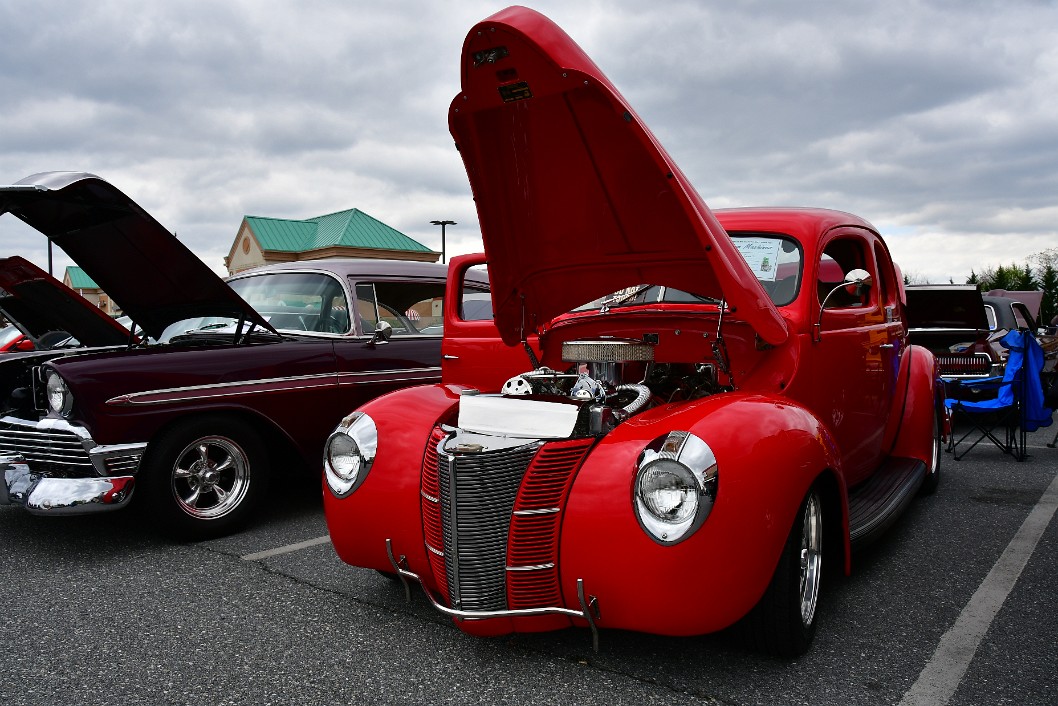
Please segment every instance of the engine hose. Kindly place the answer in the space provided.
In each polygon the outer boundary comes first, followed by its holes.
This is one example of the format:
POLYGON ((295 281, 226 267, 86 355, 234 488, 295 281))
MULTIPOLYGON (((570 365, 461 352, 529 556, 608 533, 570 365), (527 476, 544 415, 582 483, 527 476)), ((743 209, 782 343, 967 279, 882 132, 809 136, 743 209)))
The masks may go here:
POLYGON ((637 396, 632 402, 621 408, 622 412, 628 415, 632 415, 641 409, 648 401, 652 393, 650 389, 645 385, 634 383, 620 385, 615 388, 615 393, 626 391, 636 392, 637 396))

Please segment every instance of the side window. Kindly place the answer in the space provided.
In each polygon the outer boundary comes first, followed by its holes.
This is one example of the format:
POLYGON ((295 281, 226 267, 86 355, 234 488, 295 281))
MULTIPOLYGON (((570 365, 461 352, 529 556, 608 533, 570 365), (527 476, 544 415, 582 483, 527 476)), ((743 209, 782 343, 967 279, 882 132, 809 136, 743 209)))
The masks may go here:
POLYGON ((989 330, 994 331, 997 329, 998 325, 995 309, 991 305, 987 304, 984 307, 989 330))
POLYGON ((1035 325, 1027 309, 1021 304, 1011 306, 1014 319, 1018 328, 1035 331, 1035 325))
POLYGON ((469 287, 464 284, 459 318, 465 321, 479 321, 492 320, 494 316, 490 291, 469 287))
POLYGON ((875 260, 878 270, 878 275, 876 284, 879 300, 886 306, 896 305, 897 294, 898 290, 894 271, 891 265, 890 258, 881 244, 875 243, 875 260))
POLYGON ((361 319, 364 333, 369 335, 380 320, 390 324, 394 336, 418 335, 441 335, 443 331, 444 284, 431 282, 387 282, 359 283, 356 287, 358 313, 361 319))
POLYGON ((819 263, 817 289, 820 305, 826 299, 826 308, 848 308, 865 307, 871 304, 872 292, 876 291, 876 286, 862 288, 860 295, 841 287, 833 292, 843 281, 846 274, 854 269, 863 269, 869 272, 873 269, 873 264, 868 256, 863 240, 850 238, 839 238, 827 245, 819 263))

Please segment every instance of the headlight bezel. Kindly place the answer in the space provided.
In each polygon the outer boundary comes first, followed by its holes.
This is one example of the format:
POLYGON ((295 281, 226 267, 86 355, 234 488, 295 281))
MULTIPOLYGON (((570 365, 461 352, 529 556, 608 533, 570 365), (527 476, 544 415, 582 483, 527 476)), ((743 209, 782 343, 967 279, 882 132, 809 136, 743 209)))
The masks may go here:
POLYGON ((371 417, 362 412, 355 412, 344 418, 332 433, 325 444, 323 458, 325 480, 331 493, 339 498, 346 497, 358 489, 363 483, 370 471, 377 452, 377 427, 371 417))
POLYGON ((65 418, 71 414, 73 407, 74 400, 72 392, 60 374, 54 370, 48 370, 45 375, 45 396, 49 411, 65 418), (58 402, 56 402, 56 395, 58 395, 58 402))
POLYGON ((716 458, 712 450, 702 439, 690 432, 672 431, 650 443, 639 456, 632 488, 632 503, 637 521, 645 533, 658 544, 668 546, 678 544, 692 536, 711 514, 717 495, 719 479, 716 458), (671 505, 678 511, 681 504, 693 499, 694 505, 689 511, 681 511, 668 518, 657 511, 658 507, 671 505), (683 498, 673 505, 672 491, 683 498), (666 484, 663 475, 673 482, 666 484))

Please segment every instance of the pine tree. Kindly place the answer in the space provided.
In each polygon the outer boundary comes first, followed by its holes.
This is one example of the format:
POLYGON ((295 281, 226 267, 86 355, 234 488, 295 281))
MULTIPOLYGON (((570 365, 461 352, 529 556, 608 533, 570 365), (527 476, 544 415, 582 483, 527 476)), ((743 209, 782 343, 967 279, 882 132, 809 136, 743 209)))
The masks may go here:
POLYGON ((1039 284, 1044 294, 1041 304, 1039 325, 1045 326, 1049 325, 1058 313, 1058 268, 1053 264, 1048 263, 1041 267, 1039 273, 1039 284))

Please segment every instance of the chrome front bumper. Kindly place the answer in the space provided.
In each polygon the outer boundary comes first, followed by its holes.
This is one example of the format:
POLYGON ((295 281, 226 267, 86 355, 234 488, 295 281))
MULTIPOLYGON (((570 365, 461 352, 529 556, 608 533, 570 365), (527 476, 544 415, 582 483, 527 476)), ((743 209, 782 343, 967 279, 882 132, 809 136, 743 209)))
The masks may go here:
POLYGON ((32 514, 47 515, 63 515, 86 514, 118 509, 126 505, 131 498, 134 487, 134 476, 120 476, 97 478, 55 478, 33 473, 22 457, 15 456, 0 456, 0 505, 21 505, 32 514))
POLYGON ((581 611, 560 607, 545 607, 528 609, 508 610, 472 611, 453 609, 443 604, 434 597, 419 575, 410 570, 405 556, 396 557, 393 552, 391 539, 386 539, 387 555, 394 570, 404 586, 407 601, 411 599, 409 580, 417 581, 429 601, 437 611, 454 618, 464 620, 483 620, 493 618, 506 618, 533 617, 549 615, 560 615, 583 619, 587 622, 592 634, 594 651, 598 652, 599 639, 596 621, 601 618, 597 597, 585 595, 583 578, 577 580, 578 597, 581 607, 581 611))

